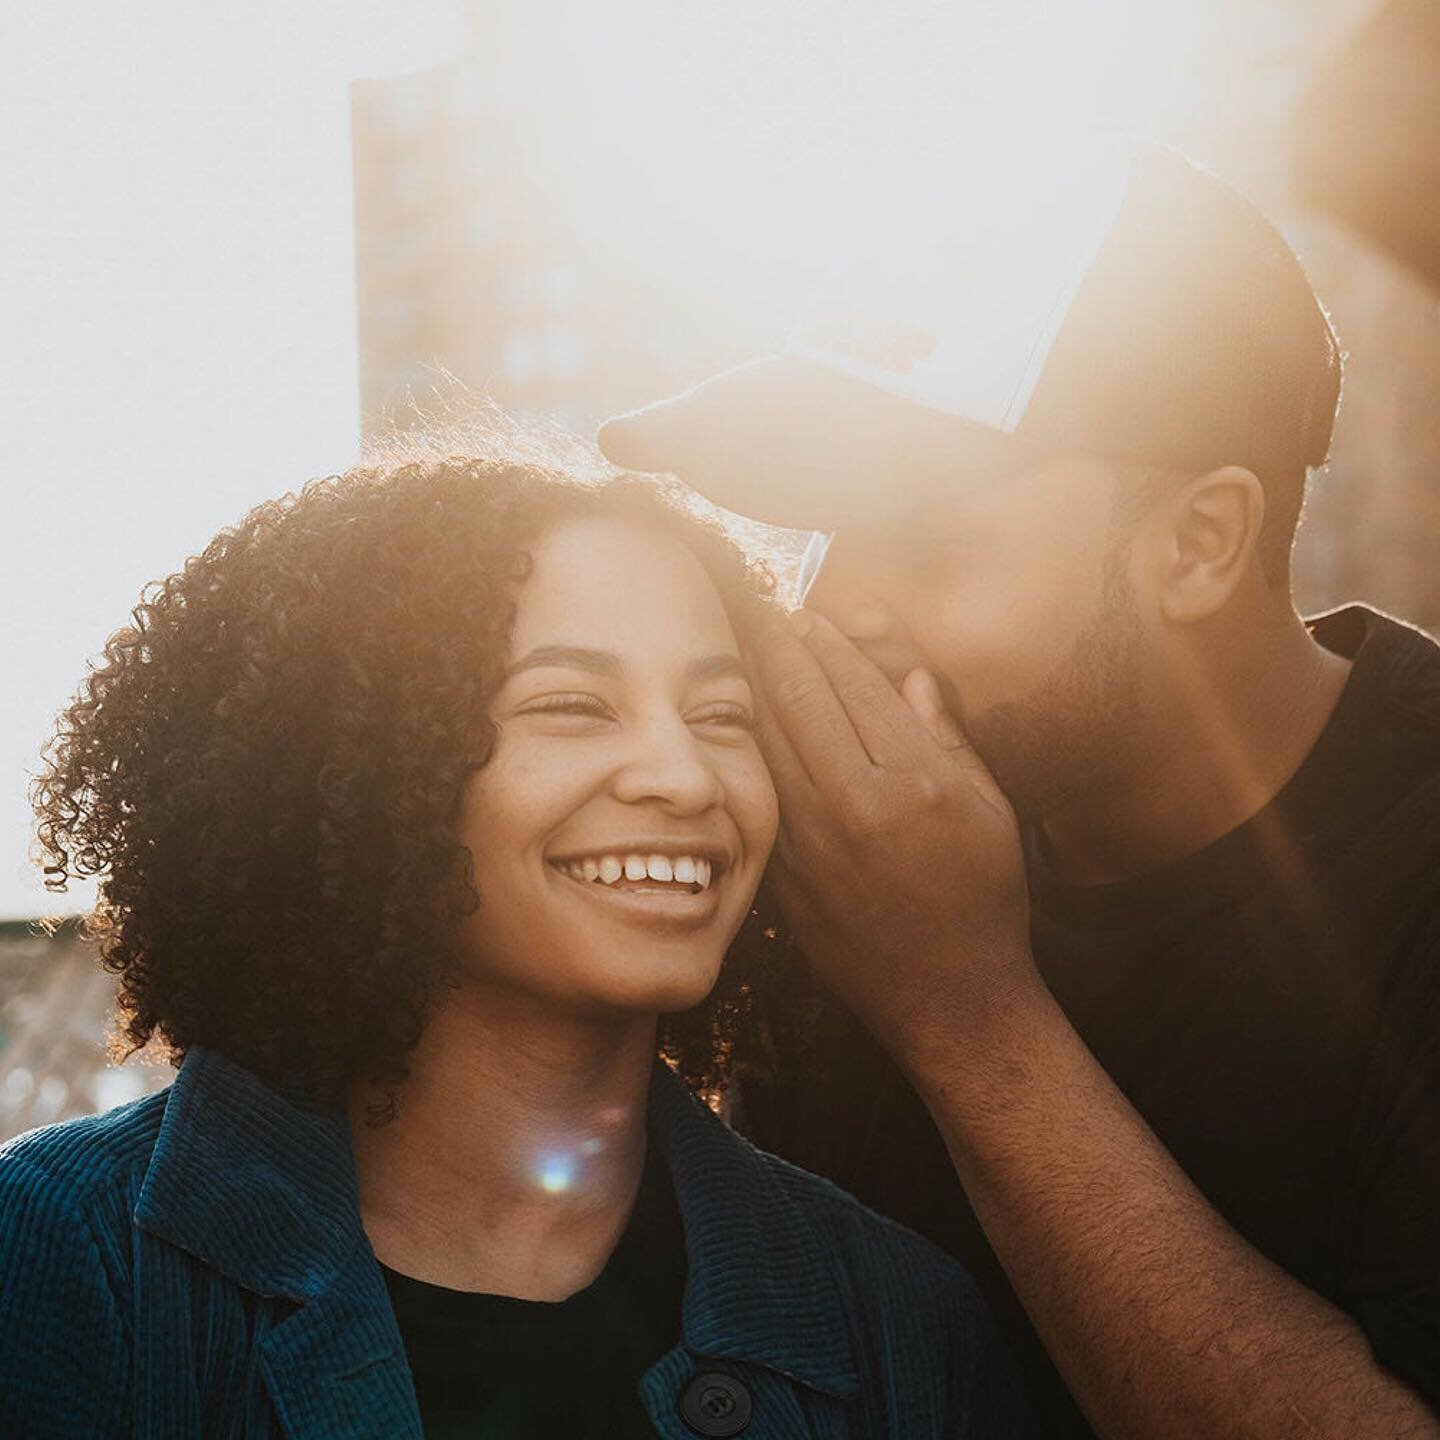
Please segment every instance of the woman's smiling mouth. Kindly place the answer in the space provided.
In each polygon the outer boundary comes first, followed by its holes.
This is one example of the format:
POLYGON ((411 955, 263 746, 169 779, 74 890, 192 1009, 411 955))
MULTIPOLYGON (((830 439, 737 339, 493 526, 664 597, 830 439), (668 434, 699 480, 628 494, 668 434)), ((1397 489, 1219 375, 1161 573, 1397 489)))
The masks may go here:
POLYGON ((710 858, 699 854, 644 852, 597 853, 580 857, 554 859, 549 862, 569 877, 583 882, 627 886, 648 882, 701 890, 708 889, 717 868, 710 858))
POLYGON ((708 924, 718 911, 720 881, 728 865, 722 858, 689 850, 625 849, 549 859, 547 866, 606 909, 643 922, 690 925, 708 924))

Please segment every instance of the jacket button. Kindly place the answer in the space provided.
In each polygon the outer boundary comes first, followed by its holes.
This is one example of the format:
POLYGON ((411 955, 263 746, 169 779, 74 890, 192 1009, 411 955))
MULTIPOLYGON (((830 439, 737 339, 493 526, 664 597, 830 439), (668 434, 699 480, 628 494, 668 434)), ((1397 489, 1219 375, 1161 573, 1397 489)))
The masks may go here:
POLYGON ((681 1395, 679 1406, 681 1416, 689 1428, 704 1437, 730 1437, 739 1434, 752 1418, 752 1401, 747 1388, 732 1376, 717 1372, 704 1372, 691 1380, 681 1395))

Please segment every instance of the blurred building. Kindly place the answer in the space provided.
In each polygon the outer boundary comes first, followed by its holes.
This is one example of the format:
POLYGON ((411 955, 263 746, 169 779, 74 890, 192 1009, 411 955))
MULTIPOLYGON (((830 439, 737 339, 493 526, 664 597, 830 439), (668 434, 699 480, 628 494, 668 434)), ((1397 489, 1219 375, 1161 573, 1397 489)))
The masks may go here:
POLYGON ((685 271, 646 269, 644 247, 659 245, 660 216, 635 215, 633 237, 623 236, 596 219, 598 168, 586 164, 587 117, 564 92, 564 69, 554 62, 554 36, 536 17, 551 9, 563 25, 566 7, 504 0, 471 0, 469 48, 455 60, 407 75, 359 81, 351 85, 357 252, 357 294, 362 424, 371 443, 439 408, 465 407, 465 396, 493 398, 513 414, 543 416, 575 434, 589 434, 604 415, 638 403, 776 342, 763 322, 750 328, 731 310, 722 326, 693 323, 703 307, 685 288, 685 271))
POLYGON ((1312 276, 1333 313, 1349 358, 1330 481, 1318 490, 1311 514, 1310 578, 1330 593, 1362 594, 1396 613, 1440 632, 1440 373, 1440 6, 1433 0, 1383 0, 1352 16, 1302 70, 1304 79, 1289 118, 1293 210, 1307 217, 1312 276))
MULTIPOLYGON (((777 346, 805 289, 789 256, 768 267, 738 256, 720 307, 706 309, 707 277, 675 253, 704 228, 672 228, 664 166, 650 177, 652 205, 629 217, 624 245, 606 244, 614 221, 597 219, 593 191, 647 159, 594 148, 607 116, 576 101, 571 71, 556 61, 574 13, 562 4, 470 0, 470 47, 459 60, 411 75, 352 86, 362 404, 370 439, 451 389, 448 377, 515 410, 545 415, 584 435, 605 415, 671 391, 724 365, 777 346), (648 233, 662 237, 647 273, 632 253, 648 233)), ((1156 73, 1189 65, 1204 101, 1187 119, 1153 129, 1250 194, 1287 232, 1334 319, 1347 355, 1345 394, 1330 467, 1317 481, 1297 554, 1297 592, 1306 611, 1361 597, 1430 628, 1440 628, 1440 409, 1432 402, 1440 372, 1440 304, 1419 279, 1354 233, 1305 207, 1293 182, 1288 124, 1304 87, 1373 8, 1372 0, 1286 0, 1267 6, 1215 0, 1205 7, 1168 6, 1191 16, 1191 54, 1152 56, 1156 73)), ((793 100, 795 136, 805 133, 804 97, 793 100)), ((716 186, 716 217, 733 201, 716 186)), ((844 95, 824 91, 825 101, 841 109, 844 95)), ((616 55, 601 55, 595 67, 616 66, 616 55)), ((665 127, 662 90, 654 124, 665 127)))
POLYGON ((583 402, 599 357, 596 288, 568 237, 563 201, 537 175, 533 115, 525 102, 493 93, 489 83, 503 58, 497 54, 488 65, 475 55, 409 76, 357 82, 352 89, 362 414, 371 433, 398 414, 401 424, 411 395, 421 404, 446 373, 514 409, 550 414, 577 427, 584 422, 583 402))
POLYGON ((0 923, 0 1141, 33 1127, 105 1109, 164 1087, 173 1076, 169 1067, 131 1062, 116 1068, 107 1061, 104 1033, 113 998, 113 980, 98 967, 92 948, 82 941, 71 923, 50 937, 26 923, 0 923))

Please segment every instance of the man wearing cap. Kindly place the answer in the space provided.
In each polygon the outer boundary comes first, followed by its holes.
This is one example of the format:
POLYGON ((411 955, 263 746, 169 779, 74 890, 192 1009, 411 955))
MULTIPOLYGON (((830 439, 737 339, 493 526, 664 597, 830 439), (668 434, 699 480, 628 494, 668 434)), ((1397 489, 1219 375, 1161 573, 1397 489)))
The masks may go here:
POLYGON ((1056 1436, 1135 1437, 1440 1437, 1440 650, 1423 634, 1358 605, 1303 623, 1292 604, 1288 561, 1308 471, 1325 460, 1340 385, 1336 341, 1299 265, 1271 226, 1237 195, 1170 152, 1146 147, 1058 167, 1030 199, 974 206, 957 226, 907 226, 903 263, 862 268, 823 302, 785 351, 602 427, 601 446, 619 465, 675 473, 723 506, 767 521, 826 532, 828 551, 795 626, 776 624, 757 666, 762 732, 784 813, 772 881, 800 947, 845 1008, 823 1019, 811 1047, 743 1085, 741 1121, 758 1142, 832 1178, 955 1252, 987 1287, 1056 1436))

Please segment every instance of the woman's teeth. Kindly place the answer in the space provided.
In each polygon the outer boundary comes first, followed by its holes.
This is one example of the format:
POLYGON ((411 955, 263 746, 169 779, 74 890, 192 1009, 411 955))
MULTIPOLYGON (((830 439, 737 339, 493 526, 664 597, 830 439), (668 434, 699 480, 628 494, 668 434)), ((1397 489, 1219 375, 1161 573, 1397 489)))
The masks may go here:
POLYGON ((630 881, 647 880, 708 889, 712 878, 712 862, 704 857, 627 854, 588 857, 578 860, 562 860, 551 862, 561 871, 575 880, 613 885, 623 878, 630 881))

